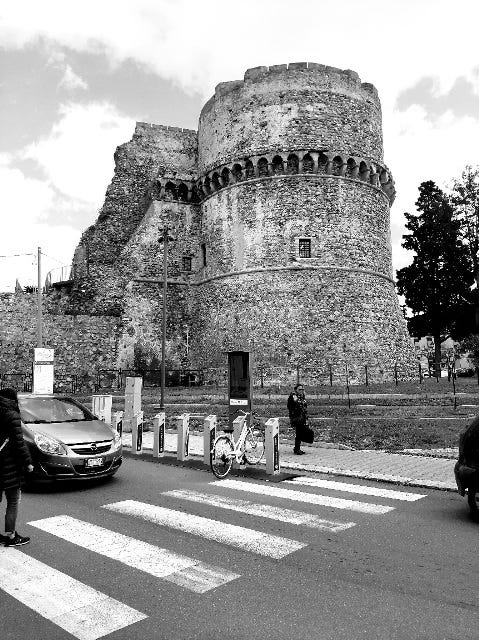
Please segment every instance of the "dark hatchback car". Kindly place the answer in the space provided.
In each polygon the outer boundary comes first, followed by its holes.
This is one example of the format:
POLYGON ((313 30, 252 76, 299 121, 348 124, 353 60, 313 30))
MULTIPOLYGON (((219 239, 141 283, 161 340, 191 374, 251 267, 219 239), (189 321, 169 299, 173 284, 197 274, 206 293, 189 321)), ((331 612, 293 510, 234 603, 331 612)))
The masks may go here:
POLYGON ((34 472, 27 479, 32 482, 71 480, 85 480, 111 476, 117 472, 122 462, 122 449, 121 438, 110 426, 98 419, 83 405, 69 396, 53 395, 18 394, 24 438, 33 460, 34 472))

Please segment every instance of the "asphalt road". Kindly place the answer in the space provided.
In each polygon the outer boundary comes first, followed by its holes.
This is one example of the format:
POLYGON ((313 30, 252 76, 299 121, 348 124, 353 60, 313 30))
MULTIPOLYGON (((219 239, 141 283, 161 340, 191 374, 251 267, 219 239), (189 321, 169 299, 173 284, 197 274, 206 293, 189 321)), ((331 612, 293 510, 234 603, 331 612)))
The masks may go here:
POLYGON ((32 537, 32 543, 17 550, 0 548, 0 583, 1 639, 6 640, 58 640, 103 637, 119 640, 155 639, 188 640, 245 639, 306 640, 378 639, 475 640, 479 637, 479 577, 477 557, 478 524, 469 519, 466 501, 455 494, 350 479, 315 476, 341 485, 313 486, 232 478, 213 485, 214 477, 208 472, 127 459, 115 479, 95 486, 63 487, 24 493, 18 530, 32 537), (366 487, 397 492, 390 495, 365 495, 366 487), (412 494, 410 501, 392 499, 412 494), (248 529, 227 528, 228 523, 248 529))

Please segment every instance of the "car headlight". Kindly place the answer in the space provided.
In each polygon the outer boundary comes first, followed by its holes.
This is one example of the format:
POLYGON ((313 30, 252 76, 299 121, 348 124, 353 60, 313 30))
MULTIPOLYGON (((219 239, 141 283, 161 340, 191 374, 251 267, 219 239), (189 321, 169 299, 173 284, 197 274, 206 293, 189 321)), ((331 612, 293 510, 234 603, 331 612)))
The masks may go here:
POLYGON ((43 452, 51 454, 60 455, 67 455, 67 452, 63 445, 57 440, 53 438, 40 433, 35 433, 34 438, 36 446, 43 452))

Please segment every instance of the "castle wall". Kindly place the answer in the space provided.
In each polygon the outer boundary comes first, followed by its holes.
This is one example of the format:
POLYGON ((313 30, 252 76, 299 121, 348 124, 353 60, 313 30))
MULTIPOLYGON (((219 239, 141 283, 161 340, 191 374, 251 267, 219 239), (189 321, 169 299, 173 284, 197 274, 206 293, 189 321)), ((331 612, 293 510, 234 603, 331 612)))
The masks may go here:
MULTIPOLYGON (((43 319, 43 346, 55 349, 55 371, 59 374, 87 374, 93 378, 98 369, 116 368, 119 325, 118 319, 113 317, 93 317, 86 315, 75 316, 49 313, 44 308, 43 319)), ((37 301, 36 294, 0 294, 0 316, 2 320, 0 328, 0 371, 9 373, 18 372, 26 373, 32 370, 33 350, 36 345, 36 323, 37 301)))

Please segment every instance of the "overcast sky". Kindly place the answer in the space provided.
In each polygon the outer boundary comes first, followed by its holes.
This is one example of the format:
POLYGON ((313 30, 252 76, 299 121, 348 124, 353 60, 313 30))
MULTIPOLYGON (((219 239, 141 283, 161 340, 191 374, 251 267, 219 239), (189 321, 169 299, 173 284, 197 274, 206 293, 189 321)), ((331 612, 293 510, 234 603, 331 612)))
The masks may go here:
POLYGON ((116 147, 131 138, 136 120, 196 129, 201 108, 219 82, 243 78, 246 68, 307 60, 358 72, 363 82, 375 84, 382 102, 385 160, 393 174, 398 192, 391 213, 394 269, 406 265, 413 257, 400 247, 404 226, 403 211, 414 211, 420 182, 432 179, 443 189, 469 165, 479 166, 479 0, 340 0, 243 0, 236 2, 209 0, 0 0, 0 191, 1 213, 0 256, 22 255, 0 259, 0 291, 13 290, 17 276, 23 285, 36 283, 36 246, 42 246, 44 272, 70 262, 82 231, 95 221, 114 171, 113 154, 116 147))

